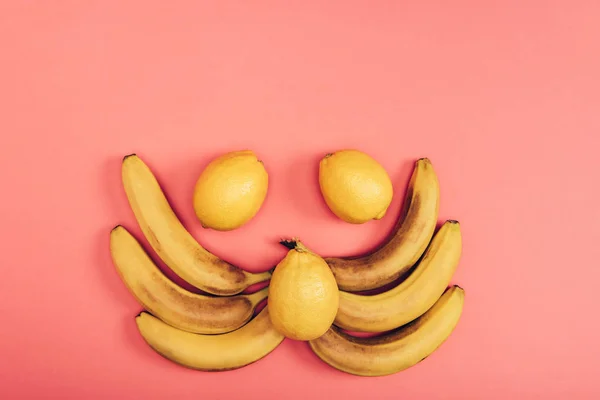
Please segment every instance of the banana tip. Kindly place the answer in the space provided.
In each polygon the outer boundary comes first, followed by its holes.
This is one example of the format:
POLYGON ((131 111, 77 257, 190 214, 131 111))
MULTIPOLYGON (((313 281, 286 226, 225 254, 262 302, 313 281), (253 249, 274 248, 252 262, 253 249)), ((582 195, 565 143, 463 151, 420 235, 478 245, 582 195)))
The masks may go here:
POLYGON ((123 158, 123 162, 127 160, 128 158, 133 157, 137 157, 137 154, 135 153, 130 153, 132 154, 125 155, 123 158))
POLYGON ((121 226, 120 224, 115 226, 111 229, 111 232, 113 232, 117 230, 122 228, 122 224, 121 226))

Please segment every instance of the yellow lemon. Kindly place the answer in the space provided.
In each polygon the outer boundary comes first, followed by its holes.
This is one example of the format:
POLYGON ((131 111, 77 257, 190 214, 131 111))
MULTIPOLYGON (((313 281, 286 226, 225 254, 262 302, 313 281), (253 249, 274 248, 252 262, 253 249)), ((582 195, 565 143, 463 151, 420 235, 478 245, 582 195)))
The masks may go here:
POLYGON ((339 290, 334 276, 326 262, 319 256, 313 253, 298 241, 286 241, 281 243, 291 249, 284 259, 275 267, 270 284, 268 304, 271 320, 276 329, 288 338, 305 341, 316 339, 322 335, 329 329, 335 318, 339 303, 339 290))
POLYGON ((225 154, 211 161, 201 174, 195 186, 193 200, 195 213, 204 227, 222 231, 235 229, 243 225, 256 215, 266 197, 268 185, 268 175, 263 164, 251 150, 245 150, 225 154))
POLYGON ((383 218, 391 202, 393 195, 393 187, 389 176, 384 168, 375 160, 365 153, 355 150, 342 150, 325 156, 320 162, 319 175, 319 182, 322 194, 327 205, 334 214, 346 222, 357 224, 365 223, 370 220, 383 218))

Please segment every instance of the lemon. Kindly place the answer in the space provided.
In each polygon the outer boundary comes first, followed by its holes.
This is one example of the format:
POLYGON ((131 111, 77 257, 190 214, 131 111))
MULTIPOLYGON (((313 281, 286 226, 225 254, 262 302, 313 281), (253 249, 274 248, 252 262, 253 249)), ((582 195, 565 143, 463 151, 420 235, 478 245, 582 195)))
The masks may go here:
POLYGON ((227 153, 211 161, 201 174, 196 183, 194 191, 193 202, 195 212, 202 225, 207 228, 223 231, 235 229, 245 224, 256 215, 265 199, 268 187, 268 175, 263 164, 251 150, 244 150, 227 153))
POLYGON ((365 223, 370 220, 383 218, 392 200, 393 194, 393 187, 389 176, 384 168, 375 160, 365 153, 355 150, 342 150, 325 156, 320 162, 319 175, 319 182, 322 194, 327 205, 334 214, 346 222, 357 224, 365 223))
POLYGON ((319 256, 313 253, 298 241, 281 242, 291 248, 287 255, 275 268, 270 284, 268 303, 271 320, 275 328, 281 333, 291 339, 304 341, 316 339, 325 333, 334 321, 339 306, 339 290, 334 276, 326 262, 319 256))

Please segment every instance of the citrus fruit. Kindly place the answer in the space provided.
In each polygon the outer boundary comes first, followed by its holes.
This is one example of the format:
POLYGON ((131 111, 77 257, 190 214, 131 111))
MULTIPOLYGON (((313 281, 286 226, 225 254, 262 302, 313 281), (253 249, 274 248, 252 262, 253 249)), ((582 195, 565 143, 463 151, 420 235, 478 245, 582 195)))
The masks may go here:
POLYGON ((194 191, 193 202, 195 212, 202 225, 207 228, 223 231, 233 230, 245 224, 256 215, 265 199, 268 187, 268 175, 263 164, 251 150, 243 150, 225 154, 211 161, 201 174, 196 183, 194 191))
POLYGON ((355 224, 361 224, 373 219, 381 219, 385 214, 392 200, 393 194, 393 187, 389 176, 384 168, 370 156, 357 150, 343 150, 334 153, 328 154, 320 161, 319 172, 319 182, 322 194, 326 203, 332 212, 344 221, 355 224))
POLYGON ((321 336, 329 329, 335 318, 339 303, 339 290, 335 279, 327 263, 319 256, 308 249, 300 242, 296 240, 281 243, 291 248, 286 256, 275 268, 270 284, 268 304, 271 319, 276 329, 288 338, 304 341, 315 339, 321 336))

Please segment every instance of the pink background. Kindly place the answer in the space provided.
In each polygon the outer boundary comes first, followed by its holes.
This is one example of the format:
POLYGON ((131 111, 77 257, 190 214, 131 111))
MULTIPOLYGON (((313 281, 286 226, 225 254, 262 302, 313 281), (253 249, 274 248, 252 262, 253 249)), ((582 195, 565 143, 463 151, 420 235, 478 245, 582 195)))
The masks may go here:
POLYGON ((494 399, 588 399, 600 397, 598 327, 599 235, 600 3, 596 1, 360 1, 178 1, 30 1, 2 2, 0 9, 0 176, 1 187, 0 398, 155 399, 311 398, 494 399), (464 255, 454 280, 467 290, 464 316, 449 341, 425 362, 394 376, 368 379, 344 374, 326 366, 301 342, 286 341, 274 353, 249 368, 223 373, 202 373, 181 368, 157 356, 140 338, 133 320, 140 307, 119 280, 108 254, 108 231, 119 222, 140 236, 120 183, 120 160, 135 151, 153 168, 182 220, 205 247, 253 272, 270 268, 286 253, 275 241, 282 236, 298 236, 322 255, 354 254, 370 249, 383 239, 396 219, 414 159, 429 156, 439 175, 442 193, 440 219, 460 219, 464 234, 464 255), (203 167, 215 155, 242 148, 254 149, 264 161, 270 175, 269 195, 261 211, 249 225, 228 234, 202 230, 191 208, 192 186, 203 167), (391 174, 396 192, 389 214, 381 221, 353 227, 334 218, 318 194, 317 161, 327 152, 351 146, 376 157, 391 174))

